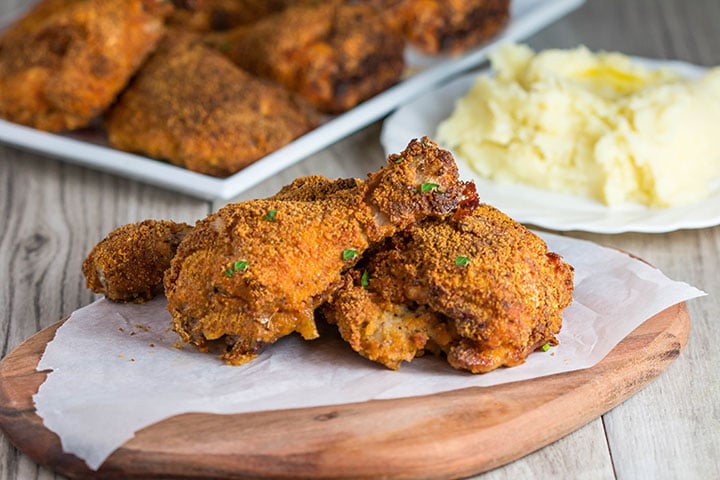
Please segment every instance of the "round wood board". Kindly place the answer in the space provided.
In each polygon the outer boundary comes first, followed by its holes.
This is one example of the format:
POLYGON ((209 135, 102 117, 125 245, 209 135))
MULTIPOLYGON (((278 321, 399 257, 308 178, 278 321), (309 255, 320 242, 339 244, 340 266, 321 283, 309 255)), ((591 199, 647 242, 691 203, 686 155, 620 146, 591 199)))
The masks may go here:
POLYGON ((96 473, 75 456, 63 452, 58 437, 44 426, 31 401, 47 374, 34 370, 60 322, 31 337, 0 362, 0 427, 16 447, 40 464, 71 478, 384 478, 401 479, 462 477, 486 471, 514 460, 559 439, 613 408, 652 381, 677 357, 686 344, 691 327, 686 303, 680 303, 650 318, 628 336, 600 363, 589 369, 486 388, 469 388, 427 396, 322 407, 232 415, 186 414, 172 417, 143 429, 113 453, 96 473))

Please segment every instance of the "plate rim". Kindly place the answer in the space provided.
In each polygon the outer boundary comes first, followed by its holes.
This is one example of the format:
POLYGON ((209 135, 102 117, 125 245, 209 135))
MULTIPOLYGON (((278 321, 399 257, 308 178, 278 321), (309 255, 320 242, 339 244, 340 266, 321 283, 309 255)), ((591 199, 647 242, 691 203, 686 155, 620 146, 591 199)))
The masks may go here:
MULTIPOLYGON (((677 216, 675 221, 663 223, 652 223, 638 221, 606 224, 602 222, 613 216, 613 212, 622 213, 634 208, 639 213, 657 212, 661 214, 678 212, 716 200, 720 203, 720 177, 717 187, 704 199, 692 204, 674 207, 660 208, 628 203, 616 208, 609 207, 596 200, 585 197, 557 192, 552 192, 528 185, 496 182, 482 178, 473 173, 471 167, 456 154, 456 160, 463 175, 479 184, 491 185, 497 187, 505 186, 523 192, 528 196, 542 197, 553 196, 564 197, 570 203, 580 202, 589 204, 602 211, 604 216, 592 220, 564 221, 556 217, 539 219, 526 212, 514 212, 512 208, 503 208, 503 204, 496 204, 492 201, 488 202, 504 211, 516 220, 524 224, 559 231, 579 231, 604 234, 641 233, 653 234, 666 233, 678 230, 708 228, 720 224, 720 214, 696 217, 677 216)), ((383 121, 381 133, 381 143, 386 154, 391 153, 399 148, 391 130, 402 116, 407 114, 423 102, 426 95, 438 95, 460 87, 469 89, 477 77, 491 74, 492 70, 488 65, 454 78, 397 109, 383 121)), ((712 68, 677 59, 666 59, 635 56, 630 56, 633 60, 654 68, 670 67, 691 78, 698 77, 712 68)), ((482 189, 478 189, 482 201, 482 189)), ((433 124, 431 128, 436 129, 437 125, 433 124)), ((703 209, 697 209, 701 214, 703 209)), ((460 97, 454 96, 455 100, 460 97)))

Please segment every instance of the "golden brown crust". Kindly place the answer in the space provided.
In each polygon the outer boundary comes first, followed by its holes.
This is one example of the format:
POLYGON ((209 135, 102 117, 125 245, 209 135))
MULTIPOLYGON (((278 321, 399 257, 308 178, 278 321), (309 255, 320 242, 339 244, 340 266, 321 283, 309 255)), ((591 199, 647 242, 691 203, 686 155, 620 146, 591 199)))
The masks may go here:
POLYGON ((361 180, 349 178, 333 180, 320 176, 307 176, 297 178, 290 184, 285 186, 270 198, 281 200, 308 201, 316 201, 325 199, 346 190, 361 188, 362 184, 361 180))
POLYGON ((235 32, 230 32, 224 41, 220 41, 221 50, 239 66, 257 75, 271 79, 304 97, 324 113, 339 113, 345 111, 396 83, 402 75, 404 42, 401 36, 387 26, 385 16, 370 2, 355 2, 331 1, 315 6, 293 7, 235 32))
MULTIPOLYGON (((320 177, 300 178, 271 198, 230 204, 199 222, 181 244, 165 276, 164 282, 175 329, 184 341, 205 349, 217 340, 227 345, 223 358, 229 363, 237 364, 250 360, 266 345, 294 331, 309 339, 317 336, 313 313, 343 282, 341 274, 356 263, 366 249, 421 218, 446 214, 448 206, 461 203, 465 191, 457 176, 457 170, 448 169, 445 156, 417 153, 403 162, 389 160, 386 167, 370 176, 371 182, 347 179, 334 181, 320 177), (420 191, 417 182, 421 172, 443 172, 440 182, 445 192, 420 191), (406 205, 398 215, 386 210, 395 197, 406 205)), ((422 147, 434 153, 438 147, 425 138, 422 147)))
POLYGON ((252 357, 266 344, 296 330, 309 340, 317 335, 312 312, 340 282, 340 272, 353 265, 355 259, 343 259, 343 251, 349 249, 361 252, 369 245, 363 226, 372 221, 369 209, 358 204, 358 195, 349 195, 344 199, 309 202, 267 199, 229 205, 199 223, 181 245, 165 278, 165 284, 175 328, 184 341, 203 346, 209 341, 228 336, 231 347, 223 358, 230 363, 241 363, 252 357))
POLYGON ((319 312, 326 321, 337 326, 342 338, 357 352, 365 358, 380 363, 393 370, 399 369, 402 362, 408 362, 428 350, 432 352, 439 350, 435 339, 448 339, 447 324, 441 316, 425 307, 390 301, 387 295, 360 286, 363 270, 352 270, 345 276, 346 284, 341 287, 331 300, 320 308, 319 312))
POLYGON ((510 14, 510 0, 382 0, 386 3, 388 17, 393 27, 402 32, 408 42, 422 52, 430 54, 445 53, 458 53, 480 44, 495 35, 507 24, 510 14))
POLYGON ((168 20, 169 25, 186 30, 200 32, 223 31, 237 27, 254 23, 263 18, 283 10, 291 6, 318 3, 322 0, 173 0, 172 3, 176 6, 175 10, 168 20))
POLYGON ((482 205, 463 219, 428 220, 393 238, 391 244, 358 266, 368 272, 366 277, 369 294, 364 294, 357 278, 335 294, 322 311, 334 323, 339 325, 341 334, 361 354, 385 364, 391 368, 397 368, 396 358, 408 359, 407 336, 392 344, 384 343, 370 335, 363 337, 362 332, 383 331, 389 321, 388 313, 405 309, 405 313, 392 322, 402 324, 404 316, 411 321, 413 336, 427 336, 429 342, 445 352, 449 363, 456 368, 482 373, 503 366, 522 364, 531 352, 547 343, 554 344, 562 322, 562 312, 572 301, 573 281, 572 268, 551 252, 540 238, 493 207, 482 205), (371 294, 378 306, 374 309, 357 300, 371 294), (424 328, 416 315, 421 311, 427 324, 424 328), (379 348, 384 352, 382 356, 376 355, 379 348), (438 323, 445 324, 445 329, 438 328, 438 323))
POLYGON ((168 221, 145 220, 141 222, 121 226, 111 232, 93 248, 82 264, 82 271, 85 276, 87 288, 94 292, 103 294, 110 300, 121 302, 133 302, 140 303, 149 300, 162 291, 163 275, 176 251, 177 247, 182 239, 191 229, 190 225, 168 221))
POLYGON ((317 114, 306 104, 279 87, 242 71, 217 52, 204 46, 200 41, 189 35, 174 34, 166 37, 112 110, 106 122, 110 144, 116 148, 145 154, 199 172, 220 177, 230 175, 286 144, 314 127, 318 122, 317 114))
POLYGON ((413 139, 400 154, 391 154, 388 159, 388 165, 383 169, 368 176, 369 193, 366 201, 376 207, 389 223, 402 229, 415 223, 429 211, 440 217, 468 204, 473 205, 478 201, 473 182, 459 182, 457 166, 451 152, 442 149, 426 136, 420 139, 413 139))
POLYGON ((64 131, 86 126, 109 106, 163 34, 163 20, 167 10, 159 1, 147 0, 108 1, 104 0, 44 0, 4 32, 0 38, 0 115, 11 121, 50 131, 64 131))

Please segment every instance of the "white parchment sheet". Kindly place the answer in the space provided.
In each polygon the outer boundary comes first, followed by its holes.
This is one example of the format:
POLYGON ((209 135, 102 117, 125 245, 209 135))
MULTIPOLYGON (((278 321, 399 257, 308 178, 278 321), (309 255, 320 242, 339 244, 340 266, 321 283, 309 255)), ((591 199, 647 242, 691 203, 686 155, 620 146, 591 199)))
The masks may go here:
POLYGON ((45 426, 60 436, 63 449, 80 457, 94 470, 138 430, 171 416, 187 412, 236 413, 326 405, 421 395, 475 386, 487 386, 591 367, 646 319, 672 305, 705 294, 686 283, 670 280, 660 271, 625 254, 590 242, 542 233, 550 249, 558 253, 575 268, 575 290, 573 303, 565 311, 559 347, 531 354, 525 364, 480 375, 454 370, 444 360, 428 355, 392 371, 359 356, 333 332, 309 343, 296 335, 286 337, 266 349, 256 360, 241 366, 226 366, 214 355, 200 353, 190 346, 177 347, 178 337, 171 329, 164 296, 142 305, 112 303, 102 299, 73 313, 48 345, 37 370, 52 370, 34 398, 36 409, 45 426))

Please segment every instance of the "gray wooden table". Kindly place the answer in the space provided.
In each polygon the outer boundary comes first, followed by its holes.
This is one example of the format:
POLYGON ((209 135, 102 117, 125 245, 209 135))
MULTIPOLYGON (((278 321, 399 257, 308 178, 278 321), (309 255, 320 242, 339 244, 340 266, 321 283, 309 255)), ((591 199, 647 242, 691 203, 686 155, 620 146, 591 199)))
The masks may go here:
MULTIPOLYGON (((711 294, 689 303, 692 327, 689 343, 680 357, 655 382, 600 418, 555 443, 510 464, 477 477, 485 479, 526 478, 621 479, 720 479, 720 352, 715 337, 720 331, 720 227, 655 234, 600 235, 574 232, 569 234, 629 251, 654 264, 672 278, 687 281, 711 294)), ((85 288, 79 265, 91 247, 114 227, 150 217, 193 222, 219 206, 137 182, 0 145, 0 356, 6 355, 25 339, 94 299, 85 288)), ((617 50, 636 55, 679 59, 703 65, 720 65, 720 2, 716 0, 588 0, 584 6, 527 40, 533 48, 568 47, 584 44, 593 49, 617 50)), ((379 143, 380 123, 376 123, 324 150, 243 194, 240 199, 267 196, 298 175, 321 174, 331 177, 361 177, 381 164, 384 156, 379 143)), ((6 438, 0 435, 0 479, 48 479, 56 476, 15 449, 6 438)), ((23 0, 2 0, 0 15, 22 4, 23 0)))

